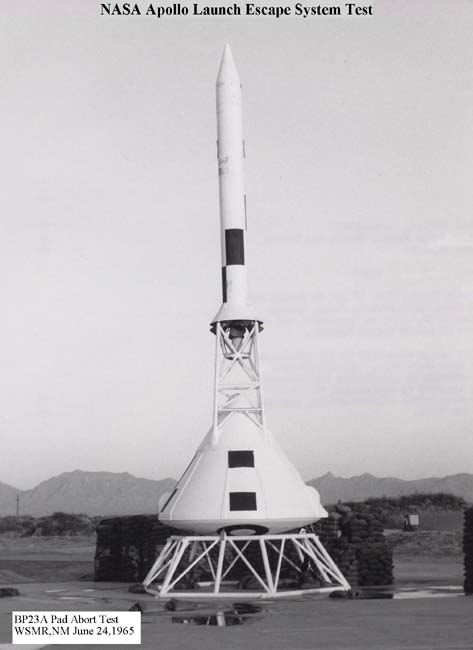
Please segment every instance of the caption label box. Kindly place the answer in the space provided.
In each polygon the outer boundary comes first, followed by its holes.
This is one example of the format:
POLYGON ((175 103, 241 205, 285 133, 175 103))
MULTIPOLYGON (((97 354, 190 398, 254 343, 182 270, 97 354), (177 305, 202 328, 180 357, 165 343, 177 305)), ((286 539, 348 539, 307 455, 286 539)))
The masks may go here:
POLYGON ((107 644, 112 645, 141 643, 141 612, 103 611, 13 611, 12 615, 12 644, 31 644, 35 643, 52 644, 107 644))

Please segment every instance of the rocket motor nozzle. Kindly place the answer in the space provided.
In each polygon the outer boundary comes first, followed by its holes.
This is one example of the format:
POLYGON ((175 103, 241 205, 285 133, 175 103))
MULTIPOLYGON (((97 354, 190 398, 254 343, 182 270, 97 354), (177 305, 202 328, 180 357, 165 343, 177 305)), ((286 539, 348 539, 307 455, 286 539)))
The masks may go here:
POLYGON ((237 351, 239 351, 248 328, 243 322, 232 322, 228 328, 229 332, 229 337, 233 345, 237 351))

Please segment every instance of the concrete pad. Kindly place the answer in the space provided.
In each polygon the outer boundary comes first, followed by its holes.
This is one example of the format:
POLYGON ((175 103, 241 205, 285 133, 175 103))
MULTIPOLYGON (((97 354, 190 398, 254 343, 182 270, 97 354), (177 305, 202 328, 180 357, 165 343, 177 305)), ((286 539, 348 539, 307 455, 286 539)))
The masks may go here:
MULTIPOLYGON (((146 595, 127 593, 128 586, 114 583, 45 583, 19 585, 21 596, 0 601, 0 642, 7 643, 11 640, 11 610, 128 610, 133 603, 140 602, 145 608, 142 618, 142 643, 139 650, 181 650, 185 648, 197 650, 303 650, 464 650, 473 648, 473 598, 462 596, 451 598, 421 598, 405 600, 366 600, 330 599, 326 597, 304 597, 296 600, 259 602, 264 613, 252 616, 242 625, 227 627, 205 626, 172 623, 172 617, 185 614, 185 610, 174 612, 167 611, 162 603, 146 595)), ((50 650, 58 648, 73 650, 105 650, 103 645, 47 645, 50 650)), ((219 608, 230 609, 231 603, 196 604, 199 609, 211 610, 219 608)))

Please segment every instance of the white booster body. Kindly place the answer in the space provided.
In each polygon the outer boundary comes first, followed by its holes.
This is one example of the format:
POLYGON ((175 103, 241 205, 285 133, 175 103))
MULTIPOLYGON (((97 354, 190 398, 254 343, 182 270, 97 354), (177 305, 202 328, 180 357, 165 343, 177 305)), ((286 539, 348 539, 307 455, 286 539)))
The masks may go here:
POLYGON ((237 320, 255 320, 255 314, 248 302, 248 286, 245 247, 247 227, 246 200, 244 178, 245 145, 243 135, 241 81, 228 44, 225 48, 216 83, 217 128, 217 147, 219 182, 219 194, 221 238, 222 274, 222 305, 213 322, 237 320))
POLYGON ((159 520, 173 527, 206 535, 222 532, 237 535, 279 533, 299 528, 327 516, 316 490, 306 485, 295 468, 277 444, 265 425, 262 396, 257 341, 262 325, 249 303, 245 249, 247 226, 244 181, 244 145, 242 123, 242 100, 240 79, 228 44, 224 52, 217 79, 218 160, 222 263, 222 305, 210 326, 217 337, 216 345, 214 422, 172 493, 165 498, 160 508, 159 520))

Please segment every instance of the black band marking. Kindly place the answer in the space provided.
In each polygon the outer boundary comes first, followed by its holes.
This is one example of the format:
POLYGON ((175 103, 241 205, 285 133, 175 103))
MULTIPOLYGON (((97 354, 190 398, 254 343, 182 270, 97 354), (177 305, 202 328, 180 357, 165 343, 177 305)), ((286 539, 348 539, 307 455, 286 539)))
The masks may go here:
POLYGON ((161 509, 160 513, 161 512, 165 512, 164 511, 177 492, 177 488, 175 488, 166 501, 161 509))
POLYGON ((256 525, 252 523, 242 524, 221 527, 217 531, 219 534, 223 531, 230 535, 235 533, 236 535, 241 534, 242 529, 246 529, 252 532, 248 534, 261 535, 266 534, 270 530, 266 527, 260 525, 256 525))
POLYGON ((243 229, 232 229, 225 229, 225 243, 226 265, 245 265, 244 248, 244 233, 243 229))
POLYGON ((227 303, 227 289, 226 272, 226 268, 224 265, 222 268, 222 299, 223 303, 227 303))

